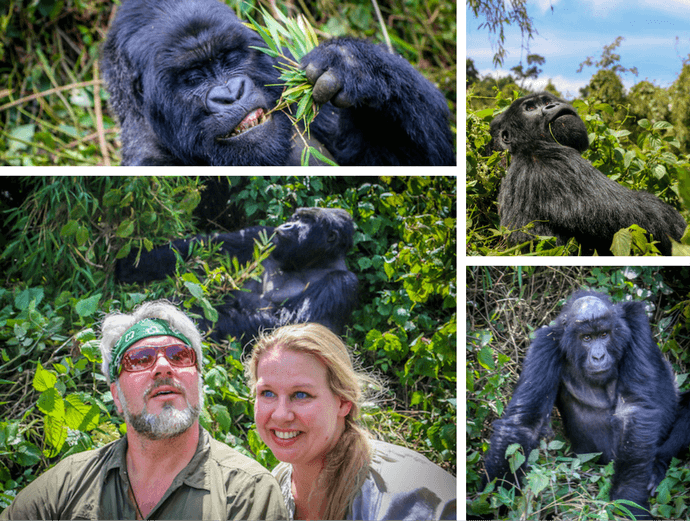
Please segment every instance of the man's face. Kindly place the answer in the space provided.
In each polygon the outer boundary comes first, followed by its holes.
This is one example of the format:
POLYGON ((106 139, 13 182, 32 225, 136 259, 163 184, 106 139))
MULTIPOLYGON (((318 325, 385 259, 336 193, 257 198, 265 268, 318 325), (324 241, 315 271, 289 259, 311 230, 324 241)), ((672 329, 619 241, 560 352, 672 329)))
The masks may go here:
MULTIPOLYGON (((153 366, 144 370, 133 372, 122 370, 116 383, 111 383, 111 391, 118 411, 123 414, 128 425, 140 434, 150 439, 162 439, 178 436, 190 428, 198 419, 200 408, 200 375, 195 365, 184 367, 175 366, 161 353, 157 353, 153 366)), ((168 336, 156 336, 142 339, 131 346, 126 353, 143 346, 165 346, 173 344, 181 344, 181 340, 168 336)))

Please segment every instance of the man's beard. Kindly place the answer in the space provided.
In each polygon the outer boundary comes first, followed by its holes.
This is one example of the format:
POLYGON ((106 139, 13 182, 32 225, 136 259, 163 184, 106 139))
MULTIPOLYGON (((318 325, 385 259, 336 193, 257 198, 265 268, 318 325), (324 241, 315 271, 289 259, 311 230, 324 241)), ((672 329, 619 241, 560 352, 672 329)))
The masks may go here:
MULTIPOLYGON (((167 439, 176 437, 187 431, 194 423, 198 419, 201 408, 200 404, 192 406, 185 397, 187 407, 182 410, 178 410, 170 403, 166 403, 159 414, 148 413, 146 403, 142 411, 138 414, 132 414, 120 387, 119 378, 116 385, 126 422, 138 433, 151 440, 167 439)), ((167 378, 156 381, 147 391, 145 396, 158 387, 166 385, 183 390, 180 386, 171 379, 167 378)))

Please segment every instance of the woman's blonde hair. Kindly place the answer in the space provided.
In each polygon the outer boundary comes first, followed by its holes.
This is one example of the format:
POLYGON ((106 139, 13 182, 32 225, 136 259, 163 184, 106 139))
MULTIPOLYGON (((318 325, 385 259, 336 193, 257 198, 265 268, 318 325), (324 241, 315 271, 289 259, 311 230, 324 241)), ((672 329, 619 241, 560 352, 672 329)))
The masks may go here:
POLYGON ((245 362, 245 375, 254 395, 256 390, 258 364, 263 354, 273 349, 285 349, 310 354, 318 358, 327 369, 327 381, 332 392, 342 399, 352 403, 352 407, 345 420, 345 429, 340 440, 327 456, 317 484, 312 490, 324 490, 326 502, 323 519, 344 519, 351 502, 365 479, 371 459, 371 448, 369 443, 370 433, 358 423, 364 398, 363 390, 370 386, 380 388, 380 383, 373 377, 356 371, 354 367, 347 347, 340 338, 324 326, 314 323, 283 326, 268 333, 262 332, 254 345, 251 353, 245 362))

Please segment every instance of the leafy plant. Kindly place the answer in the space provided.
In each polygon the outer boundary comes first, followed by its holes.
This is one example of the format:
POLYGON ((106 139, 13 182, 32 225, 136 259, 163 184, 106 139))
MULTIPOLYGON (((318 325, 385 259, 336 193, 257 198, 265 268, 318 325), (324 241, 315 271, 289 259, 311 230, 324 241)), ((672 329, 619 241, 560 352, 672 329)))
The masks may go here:
POLYGON ((268 47, 252 47, 280 60, 276 66, 281 72, 280 79, 286 84, 277 105, 268 112, 283 111, 292 122, 305 145, 301 157, 301 165, 308 165, 310 156, 314 156, 318 159, 333 166, 337 166, 333 161, 327 158, 304 138, 304 134, 309 135, 309 127, 318 112, 318 107, 313 98, 313 88, 299 62, 307 54, 318 45, 316 33, 304 15, 300 14, 296 19, 291 19, 276 10, 279 21, 272 17, 265 9, 261 8, 263 19, 266 24, 266 28, 259 25, 254 19, 247 15, 251 23, 251 27, 258 32, 268 47), (294 115, 292 113, 292 106, 296 106, 294 115))

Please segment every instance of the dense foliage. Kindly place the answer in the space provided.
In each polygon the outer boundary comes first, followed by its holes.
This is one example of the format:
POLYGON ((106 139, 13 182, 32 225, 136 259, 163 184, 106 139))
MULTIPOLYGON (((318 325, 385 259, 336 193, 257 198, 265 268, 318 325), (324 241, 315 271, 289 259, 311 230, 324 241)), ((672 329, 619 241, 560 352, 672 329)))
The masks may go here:
MULTIPOLYGON (((668 122, 642 119, 636 123, 637 134, 634 138, 631 131, 623 127, 624 121, 616 120, 607 123, 606 119, 614 116, 614 107, 593 97, 571 102, 585 123, 589 134, 590 148, 582 155, 602 172, 620 184, 634 190, 644 190, 654 194, 680 211, 686 221, 690 221, 690 156, 679 152, 679 142, 668 122)), ((468 255, 513 255, 525 252, 522 245, 512 248, 506 248, 507 231, 500 227, 497 203, 500 184, 507 170, 509 153, 503 152, 491 152, 488 145, 490 141, 489 124, 495 114, 520 96, 517 90, 507 97, 500 91, 492 98, 475 98, 470 90, 467 97, 466 140, 466 189, 467 199, 466 250, 468 255), (488 100, 497 108, 470 108, 476 105, 482 105, 488 100)), ((636 226, 619 232, 613 242, 615 254, 626 255, 653 255, 658 253, 636 226)), ((556 246, 554 238, 545 238, 530 245, 530 255, 571 255, 579 252, 577 243, 573 238, 564 246, 556 246)), ((690 233, 686 233, 681 245, 674 250, 675 254, 690 255, 690 233)))
MULTIPOLYGON (((107 0, 43 0, 36 2, 20 0, 11 2, 0 1, 0 10, 3 14, 0 35, 0 147, 0 165, 106 165, 120 163, 119 126, 107 107, 108 96, 101 78, 98 65, 100 49, 118 3, 107 0)), ((337 2, 326 0, 276 2, 269 0, 224 0, 234 8, 240 18, 247 20, 247 14, 264 25, 258 7, 278 16, 272 9, 279 7, 291 19, 302 13, 315 30, 321 42, 329 37, 352 36, 367 38, 378 43, 389 41, 393 50, 406 58, 444 93, 452 114, 456 113, 457 87, 456 43, 457 39, 456 3, 449 0, 411 0, 404 2, 389 0, 350 0, 337 2)))
MULTIPOLYGON (((543 440, 539 448, 530 454, 515 451, 511 457, 518 465, 528 457, 531 466, 518 494, 497 484, 487 486, 486 492, 479 489, 483 468, 483 459, 488 447, 492 421, 502 415, 518 379, 520 368, 535 330, 547 324, 557 316, 565 299, 576 289, 592 289, 605 292, 616 302, 630 299, 646 301, 654 338, 675 370, 677 383, 686 390, 690 358, 690 267, 519 267, 467 267, 467 295, 466 396, 467 406, 466 455, 467 513, 502 519, 612 519, 616 507, 607 500, 613 463, 603 466, 596 463, 597 455, 575 455, 569 451, 569 444, 564 436, 560 418, 555 409, 552 419, 555 437, 543 440)), ((652 514, 664 518, 687 518, 690 471, 684 463, 674 459, 652 502, 652 514)))
MULTIPOLYGON (((0 268, 3 280, 0 303, 0 510, 32 479, 66 455, 102 445, 122 435, 124 424, 117 414, 100 368, 97 339, 99 323, 105 313, 116 309, 127 311, 142 301, 161 297, 174 298, 188 308, 197 303, 205 310, 220 299, 226 289, 261 271, 256 262, 239 267, 211 251, 201 251, 185 265, 180 263, 177 276, 145 286, 119 285, 113 279, 114 260, 136 246, 164 245, 171 238, 192 235, 208 225, 192 218, 193 210, 204 196, 203 178, 181 177, 35 177, 23 179, 22 203, 6 212, 0 268)), ((365 408, 364 421, 381 438, 416 449, 455 475, 456 471, 457 392, 456 387, 456 179, 452 177, 414 178, 312 177, 222 178, 230 184, 239 228, 247 223, 278 225, 299 206, 340 207, 352 213, 357 227, 354 249, 347 261, 360 280, 360 300, 345 338, 364 368, 376 371, 388 381, 387 392, 365 408)), ((239 342, 207 343, 203 362, 206 403, 201 422, 214 436, 248 454, 270 468, 277 462, 254 431, 252 399, 243 379, 239 342)), ((257 247, 258 258, 266 252, 257 247)))

